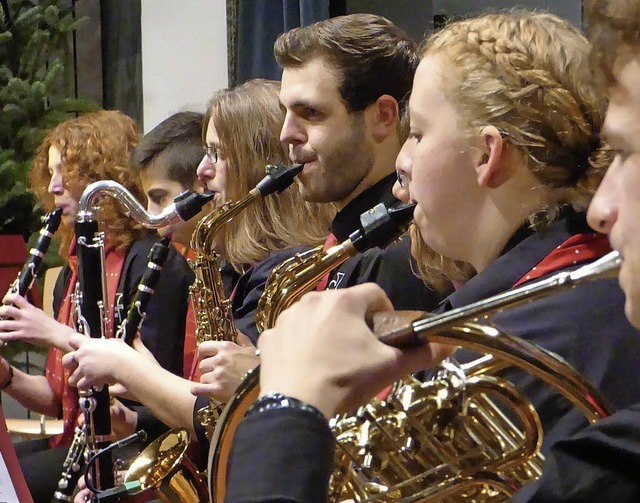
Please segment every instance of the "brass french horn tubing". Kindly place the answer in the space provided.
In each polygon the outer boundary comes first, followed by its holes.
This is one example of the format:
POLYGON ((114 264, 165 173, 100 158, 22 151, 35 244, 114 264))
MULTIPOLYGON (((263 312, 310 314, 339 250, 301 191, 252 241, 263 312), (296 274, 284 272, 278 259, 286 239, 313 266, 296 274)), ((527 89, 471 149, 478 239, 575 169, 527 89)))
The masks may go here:
POLYGON ((489 314, 496 314, 506 309, 555 293, 573 288, 581 283, 606 278, 616 275, 621 263, 619 252, 613 251, 600 259, 570 272, 560 272, 546 279, 532 283, 450 311, 438 316, 426 316, 415 320, 415 312, 410 314, 414 319, 394 326, 391 330, 381 332, 379 327, 388 327, 394 324, 394 318, 403 314, 387 313, 376 313, 373 317, 374 332, 382 342, 397 347, 404 347, 422 344, 426 342, 462 346, 468 349, 490 353, 513 365, 517 365, 570 396, 577 398, 571 401, 583 411, 591 422, 611 414, 613 409, 605 398, 575 370, 567 374, 568 364, 559 356, 545 349, 518 338, 487 327, 486 336, 479 337, 471 331, 465 331, 463 327, 443 337, 438 334, 446 329, 458 328, 465 323, 487 320, 489 314))
MULTIPOLYGON (((561 272, 541 281, 534 282, 443 314, 429 317, 427 313, 407 311, 376 313, 368 322, 381 342, 397 347, 409 347, 429 342, 460 346, 464 348, 490 353, 497 357, 499 367, 506 366, 500 359, 528 371, 564 394, 593 422, 612 413, 613 409, 605 398, 558 355, 523 340, 500 332, 496 328, 476 323, 488 320, 490 315, 557 292, 570 289, 581 283, 615 276, 622 261, 617 252, 613 252, 598 260, 570 272, 561 272)), ((259 394, 259 366, 246 376, 235 395, 221 415, 212 438, 210 456, 210 497, 216 503, 223 501, 226 490, 226 475, 233 436, 246 411, 259 394)), ((441 497, 458 492, 459 487, 472 486, 482 482, 477 475, 470 477, 456 476, 439 484, 442 491, 437 494, 441 497)), ((500 487, 501 481, 493 474, 482 472, 494 487, 500 487)), ((483 364, 468 366, 473 374, 483 374, 484 358, 483 364)), ((500 491, 510 495, 515 489, 507 484, 500 491)), ((534 438, 526 441, 538 443, 540 439, 534 438)))

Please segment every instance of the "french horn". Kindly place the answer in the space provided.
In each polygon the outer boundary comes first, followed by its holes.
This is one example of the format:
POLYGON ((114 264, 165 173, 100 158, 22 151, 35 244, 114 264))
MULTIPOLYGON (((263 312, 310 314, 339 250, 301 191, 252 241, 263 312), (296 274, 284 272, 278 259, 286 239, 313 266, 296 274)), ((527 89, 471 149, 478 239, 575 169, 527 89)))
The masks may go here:
MULTIPOLYGON (((462 366, 446 362, 434 379, 423 383, 410 376, 394 384, 385 400, 374 399, 355 413, 337 416, 329 422, 336 439, 335 466, 329 486, 330 502, 351 499, 358 501, 505 501, 523 485, 540 476, 544 459, 539 451, 542 435, 539 418, 531 405, 513 385, 487 373, 497 367, 518 366, 557 390, 583 412, 592 423, 614 411, 604 397, 560 356, 486 324, 493 314, 548 295, 615 274, 622 262, 617 252, 612 252, 599 260, 570 272, 563 272, 437 316, 416 312, 380 313, 373 320, 374 331, 382 342, 398 347, 411 346, 427 342, 458 346, 492 355, 474 364, 462 366)), ((246 411, 258 396, 259 372, 258 368, 248 375, 222 414, 213 435, 209 459, 210 495, 213 502, 224 502, 228 461, 235 432, 246 411)))

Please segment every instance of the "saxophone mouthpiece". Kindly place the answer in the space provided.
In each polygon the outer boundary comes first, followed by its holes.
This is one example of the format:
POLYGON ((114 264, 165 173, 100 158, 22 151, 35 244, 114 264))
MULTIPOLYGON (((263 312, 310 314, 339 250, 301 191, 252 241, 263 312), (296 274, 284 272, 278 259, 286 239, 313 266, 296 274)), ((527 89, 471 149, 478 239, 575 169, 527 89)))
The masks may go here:
POLYGON ((417 203, 411 203, 404 205, 388 208, 389 217, 400 227, 403 227, 406 231, 413 218, 413 213, 417 203))
POLYGON ((403 234, 407 229, 412 220, 415 203, 405 205, 401 206, 388 208, 382 202, 360 215, 361 228, 357 230, 348 237, 357 251, 361 252, 374 247, 379 247, 384 248, 403 234))
POLYGON ((204 206, 214 198, 215 193, 204 193, 202 194, 191 191, 185 191, 174 198, 174 202, 176 211, 182 220, 186 222, 192 218, 200 212, 204 206))
POLYGON ((303 164, 296 164, 292 166, 284 166, 268 165, 264 168, 267 174, 256 186, 256 189, 261 193, 262 198, 275 192, 279 193, 288 188, 293 182, 296 176, 301 173, 304 166, 303 164))

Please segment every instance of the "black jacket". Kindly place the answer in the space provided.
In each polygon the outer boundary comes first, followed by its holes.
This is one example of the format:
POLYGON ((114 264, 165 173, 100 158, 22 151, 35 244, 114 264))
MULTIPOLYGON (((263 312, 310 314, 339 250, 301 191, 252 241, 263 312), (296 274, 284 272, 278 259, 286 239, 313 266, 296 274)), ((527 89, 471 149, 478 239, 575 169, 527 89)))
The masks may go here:
MULTIPOLYGON (((640 458, 640 407, 631 404, 640 401, 640 380, 626 378, 637 374, 640 362, 640 335, 627 321, 623 311, 624 297, 615 280, 601 280, 507 311, 495 317, 495 322, 514 335, 539 344, 562 355, 582 372, 619 407, 630 406, 627 410, 586 429, 586 420, 552 390, 519 371, 508 371, 508 376, 537 406, 543 422, 548 428, 545 439, 545 452, 555 441, 536 501, 613 501, 634 501, 638 493, 635 464, 640 458), (579 431, 571 440, 557 441, 579 431)), ((326 502, 326 487, 332 468, 334 444, 328 425, 316 416, 302 410, 280 409, 252 416, 241 423, 236 433, 227 483, 227 502, 326 502)), ((554 224, 548 232, 540 233, 510 243, 506 252, 486 269, 445 301, 442 310, 460 306, 508 289, 553 249, 573 234, 587 231, 584 215, 575 215, 554 224)), ((537 489, 533 486, 523 490, 516 501, 527 501, 529 491, 537 489)))
MULTIPOLYGON (((410 254, 410 240, 406 236, 400 242, 394 243, 384 249, 375 248, 349 259, 331 272, 326 289, 344 288, 372 281, 382 287, 396 309, 411 309, 429 311, 435 310, 443 296, 429 287, 414 275, 412 268, 413 259, 410 254)), ((399 203, 390 191, 396 179, 395 173, 386 177, 349 202, 335 217, 331 225, 331 231, 340 243, 346 240, 350 234, 360 227, 360 215, 382 201, 388 207, 399 203)))

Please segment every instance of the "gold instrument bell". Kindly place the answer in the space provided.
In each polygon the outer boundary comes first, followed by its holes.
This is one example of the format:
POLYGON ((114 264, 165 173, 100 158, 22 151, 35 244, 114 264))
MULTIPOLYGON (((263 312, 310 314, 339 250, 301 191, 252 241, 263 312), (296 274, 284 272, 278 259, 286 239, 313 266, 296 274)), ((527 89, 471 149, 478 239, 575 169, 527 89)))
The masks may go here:
MULTIPOLYGON (((499 368, 516 365, 556 389, 593 422, 610 414, 612 410, 604 397, 560 356, 485 324, 489 315, 553 293, 575 287, 578 283, 608 277, 619 269, 620 257, 615 251, 597 261, 570 272, 563 272, 438 316, 403 312, 378 313, 373 319, 374 331, 383 342, 398 347, 430 342, 458 346, 491 355, 466 366, 445 361, 435 378, 422 382, 410 376, 394 384, 386 398, 373 400, 353 413, 336 416, 329 422, 336 440, 335 464, 329 486, 329 501, 442 502, 476 501, 489 502, 505 501, 522 486, 540 476, 544 459, 539 451, 543 434, 538 415, 530 403, 511 383, 493 375, 499 368)), ((235 432, 244 414, 258 394, 259 374, 257 368, 247 376, 221 416, 214 432, 209 456, 210 496, 215 503, 224 501, 228 461, 235 432)))

